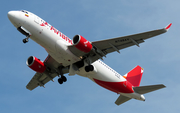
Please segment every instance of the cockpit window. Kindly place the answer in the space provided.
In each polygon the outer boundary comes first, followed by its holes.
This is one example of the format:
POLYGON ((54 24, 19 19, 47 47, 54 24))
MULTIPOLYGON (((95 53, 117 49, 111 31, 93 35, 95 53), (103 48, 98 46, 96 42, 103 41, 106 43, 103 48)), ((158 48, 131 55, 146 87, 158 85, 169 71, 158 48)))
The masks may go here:
POLYGON ((21 10, 21 12, 23 12, 27 14, 28 14, 28 12, 24 10, 21 10))

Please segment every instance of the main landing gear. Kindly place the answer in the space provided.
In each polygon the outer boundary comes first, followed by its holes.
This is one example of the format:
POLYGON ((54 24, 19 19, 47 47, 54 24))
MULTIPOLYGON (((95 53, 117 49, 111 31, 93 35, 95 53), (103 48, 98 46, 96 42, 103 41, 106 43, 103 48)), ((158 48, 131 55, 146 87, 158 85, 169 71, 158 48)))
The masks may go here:
POLYGON ((64 76, 61 76, 58 80, 59 84, 64 84, 62 83, 67 81, 67 78, 64 76))
POLYGON ((64 84, 62 83, 67 81, 67 79, 63 74, 62 70, 62 66, 61 66, 57 68, 59 69, 59 75, 61 75, 61 76, 58 80, 59 84, 64 84))
POLYGON ((92 65, 87 65, 89 66, 85 66, 85 70, 86 72, 93 71, 94 70, 94 66, 92 65))

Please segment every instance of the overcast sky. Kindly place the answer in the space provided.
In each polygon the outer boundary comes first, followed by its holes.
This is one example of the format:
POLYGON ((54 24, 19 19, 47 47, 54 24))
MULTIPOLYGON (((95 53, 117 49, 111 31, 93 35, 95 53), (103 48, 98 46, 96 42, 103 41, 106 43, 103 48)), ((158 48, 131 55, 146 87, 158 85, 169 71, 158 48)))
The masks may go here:
POLYGON ((31 0, 27 1, 21 0, 3 0, 0 5, 1 22, 0 33, 1 40, 0 43, 0 50, 1 54, 0 61, 0 113, 73 113, 120 113, 125 112, 142 113, 146 112, 147 113, 179 113, 180 100, 179 96, 180 92, 180 34, 180 13, 179 0, 73 0, 31 0), (50 82, 46 84, 45 88, 39 87, 32 91, 27 90, 25 86, 36 73, 26 66, 26 61, 28 57, 32 55, 44 60, 48 55, 43 48, 31 40, 26 44, 22 43, 23 35, 17 31, 15 27, 11 24, 7 17, 8 11, 15 10, 23 10, 21 9, 27 10, 39 16, 72 39, 74 35, 79 34, 91 41, 101 40, 111 38, 133 34, 162 28, 171 23, 173 24, 169 31, 166 33, 150 39, 146 40, 145 43, 140 44, 140 47, 135 46, 121 50, 120 55, 116 52, 108 55, 103 61, 122 75, 125 74, 137 65, 139 65, 144 68, 144 73, 142 79, 141 85, 165 84, 168 87, 151 93, 145 94, 146 100, 145 102, 132 99, 129 101, 119 106, 115 105, 114 103, 118 97, 118 95, 99 86, 88 79, 77 75, 73 76, 67 76, 68 81, 62 85, 59 85, 56 77, 55 82, 50 82))

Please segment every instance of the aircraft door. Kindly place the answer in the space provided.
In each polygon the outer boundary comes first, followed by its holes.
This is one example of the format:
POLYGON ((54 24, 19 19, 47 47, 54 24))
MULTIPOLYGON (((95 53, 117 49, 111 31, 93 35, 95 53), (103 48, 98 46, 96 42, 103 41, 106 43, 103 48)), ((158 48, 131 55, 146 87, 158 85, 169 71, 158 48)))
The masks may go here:
POLYGON ((34 16, 34 22, 38 24, 40 24, 41 19, 37 16, 34 16))

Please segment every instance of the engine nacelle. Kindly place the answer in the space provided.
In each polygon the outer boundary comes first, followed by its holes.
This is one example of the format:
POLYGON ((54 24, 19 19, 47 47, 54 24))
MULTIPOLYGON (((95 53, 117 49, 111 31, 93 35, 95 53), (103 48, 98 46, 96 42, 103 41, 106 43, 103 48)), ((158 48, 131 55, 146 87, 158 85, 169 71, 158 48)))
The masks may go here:
POLYGON ((77 49, 78 49, 86 53, 90 52, 93 46, 92 45, 90 42, 80 35, 75 35, 73 38, 73 43, 77 49))
POLYGON ((26 62, 27 66, 31 68, 33 70, 39 73, 43 73, 46 69, 46 67, 44 63, 40 60, 37 58, 33 56, 30 56, 27 60, 26 62))

